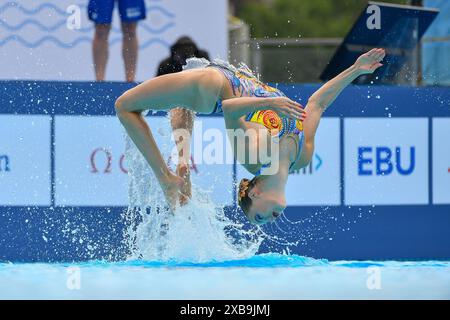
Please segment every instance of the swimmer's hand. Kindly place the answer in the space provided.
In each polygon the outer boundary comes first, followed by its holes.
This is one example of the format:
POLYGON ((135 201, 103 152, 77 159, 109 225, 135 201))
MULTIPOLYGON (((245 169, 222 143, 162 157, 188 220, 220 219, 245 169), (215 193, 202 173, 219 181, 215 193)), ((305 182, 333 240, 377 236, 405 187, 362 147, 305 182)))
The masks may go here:
POLYGON ((384 58, 386 54, 385 50, 376 48, 360 56, 357 60, 354 65, 361 75, 366 74, 372 74, 372 73, 383 65, 381 62, 384 58))
POLYGON ((290 118, 295 119, 301 120, 299 121, 304 121, 306 114, 304 107, 300 104, 286 97, 274 97, 272 98, 268 98, 268 104, 269 102, 268 108, 276 112, 280 115, 290 118))
POLYGON ((186 204, 188 202, 192 195, 191 190, 190 171, 189 164, 181 163, 179 162, 176 169, 176 173, 179 177, 183 178, 184 182, 183 185, 181 189, 181 193, 179 197, 180 205, 182 206, 186 204))
POLYGON ((160 181, 161 187, 171 210, 174 212, 178 203, 182 196, 186 197, 182 193, 182 189, 185 182, 184 179, 175 174, 170 172, 169 176, 164 179, 165 180, 160 181))
POLYGON ((386 54, 384 49, 374 49, 360 56, 354 64, 324 84, 309 98, 308 105, 313 109, 316 107, 323 111, 327 109, 332 104, 345 88, 361 75, 367 74, 371 74, 383 65, 381 62, 384 58, 386 54))

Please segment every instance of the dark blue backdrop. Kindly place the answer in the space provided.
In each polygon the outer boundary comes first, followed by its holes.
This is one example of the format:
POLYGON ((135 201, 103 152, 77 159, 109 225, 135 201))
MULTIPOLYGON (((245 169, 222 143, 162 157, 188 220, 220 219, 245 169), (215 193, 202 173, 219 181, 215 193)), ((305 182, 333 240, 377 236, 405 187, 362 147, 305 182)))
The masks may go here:
MULTIPOLYGON (((297 232, 314 233, 313 238, 290 250, 294 253, 333 260, 370 259, 450 259, 450 205, 379 206, 357 207, 341 206, 325 208, 319 207, 289 207, 285 213, 291 220, 312 218, 299 227, 297 232), (348 226, 352 227, 348 231, 341 231, 348 226), (318 219, 315 212, 321 212, 318 219)), ((119 216, 125 208, 83 207, 0 207, 0 260, 13 261, 75 261, 108 258, 120 259, 125 252, 121 246, 123 224, 119 216), (62 230, 68 222, 84 226, 83 231, 86 239, 101 246, 90 252, 85 245, 81 246, 62 230)), ((113 103, 116 97, 132 85, 119 83, 0 81, 0 114, 96 115, 114 115, 113 103)), ((431 88, 372 86, 354 86, 345 90, 325 116, 340 117, 387 117, 389 113, 394 117, 450 117, 450 88, 431 88), (367 98, 369 90, 372 97, 380 95, 380 99, 367 98)), ((278 85, 288 96, 304 103, 318 85, 278 85)), ((266 243, 261 248, 261 253, 273 249, 272 244, 266 243)), ((0 192, 5 192, 6 188, 0 181, 0 192)))

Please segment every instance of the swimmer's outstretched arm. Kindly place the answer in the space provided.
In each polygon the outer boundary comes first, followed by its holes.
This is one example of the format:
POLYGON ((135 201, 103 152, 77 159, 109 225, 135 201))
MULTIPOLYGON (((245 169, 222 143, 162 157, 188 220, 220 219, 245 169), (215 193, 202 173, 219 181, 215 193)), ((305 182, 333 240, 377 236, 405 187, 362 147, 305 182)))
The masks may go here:
POLYGON ((372 49, 372 50, 360 56, 355 63, 355 64, 331 80, 326 83, 309 98, 308 104, 314 104, 318 106, 324 111, 330 104, 334 102, 341 92, 357 78, 364 74, 370 74, 383 65, 381 62, 385 56, 385 49, 372 49))
POLYGON ((304 151, 301 155, 300 160, 294 168, 296 170, 307 166, 310 162, 313 156, 315 135, 324 112, 346 87, 354 81, 360 75, 372 73, 377 69, 382 66, 381 62, 385 55, 384 49, 374 49, 358 58, 355 64, 331 80, 326 83, 312 95, 309 99, 305 109, 308 115, 306 119, 303 123, 303 127, 305 135, 304 151))

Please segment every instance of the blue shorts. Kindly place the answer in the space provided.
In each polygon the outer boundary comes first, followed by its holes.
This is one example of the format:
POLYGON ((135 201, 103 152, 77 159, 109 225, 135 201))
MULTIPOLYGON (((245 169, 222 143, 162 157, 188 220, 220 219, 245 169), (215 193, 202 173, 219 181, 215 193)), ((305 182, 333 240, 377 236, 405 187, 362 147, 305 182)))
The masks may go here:
POLYGON ((119 14, 122 22, 133 22, 147 18, 146 17, 146 11, 145 4, 144 0, 90 0, 88 6, 88 13, 89 19, 93 21, 97 24, 111 24, 112 20, 113 11, 116 1, 118 2, 119 10, 119 14))

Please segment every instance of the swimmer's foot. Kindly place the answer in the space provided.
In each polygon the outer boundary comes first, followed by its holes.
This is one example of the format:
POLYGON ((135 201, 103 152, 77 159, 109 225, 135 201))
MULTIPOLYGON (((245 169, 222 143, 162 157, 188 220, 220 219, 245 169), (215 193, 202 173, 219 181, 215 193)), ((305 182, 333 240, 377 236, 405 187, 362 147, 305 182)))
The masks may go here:
POLYGON ((180 205, 184 205, 188 202, 192 195, 191 189, 190 172, 189 164, 185 164, 181 163, 177 165, 176 172, 179 177, 183 178, 184 182, 181 191, 180 198, 179 196, 180 205))
POLYGON ((182 197, 182 188, 185 183, 184 179, 176 175, 171 172, 169 177, 168 177, 163 181, 160 182, 162 190, 165 195, 167 201, 172 211, 174 211, 178 203, 182 197))

